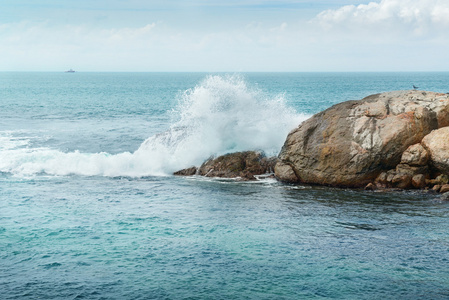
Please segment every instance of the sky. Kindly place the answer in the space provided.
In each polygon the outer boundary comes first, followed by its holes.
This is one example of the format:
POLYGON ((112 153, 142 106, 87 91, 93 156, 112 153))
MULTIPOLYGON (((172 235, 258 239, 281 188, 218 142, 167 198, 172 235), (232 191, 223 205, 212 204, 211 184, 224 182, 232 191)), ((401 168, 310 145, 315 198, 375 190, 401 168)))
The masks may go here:
POLYGON ((0 0, 0 71, 60 71, 72 68, 78 71, 159 72, 320 72, 381 71, 449 71, 449 0, 379 0, 375 1, 349 0, 119 0, 0 0))

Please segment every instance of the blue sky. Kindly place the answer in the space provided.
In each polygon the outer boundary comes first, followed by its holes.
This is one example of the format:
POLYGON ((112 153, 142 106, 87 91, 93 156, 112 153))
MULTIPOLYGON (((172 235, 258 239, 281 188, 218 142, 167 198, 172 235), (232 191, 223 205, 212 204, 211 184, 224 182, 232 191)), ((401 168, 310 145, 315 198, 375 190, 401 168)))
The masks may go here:
POLYGON ((70 68, 80 71, 200 71, 212 72, 291 71, 449 71, 449 0, 380 0, 376 1, 348 0, 280 0, 276 1, 262 0, 219 1, 213 0, 157 0, 153 1, 133 0, 39 0, 1 0, 0 8, 0 71, 59 71, 70 68))

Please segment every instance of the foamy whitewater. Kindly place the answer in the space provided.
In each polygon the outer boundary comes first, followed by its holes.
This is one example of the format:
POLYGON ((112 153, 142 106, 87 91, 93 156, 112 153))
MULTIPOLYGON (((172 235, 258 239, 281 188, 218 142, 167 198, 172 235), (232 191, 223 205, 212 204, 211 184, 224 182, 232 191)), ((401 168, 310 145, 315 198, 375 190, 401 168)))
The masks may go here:
POLYGON ((10 132, 2 132, 0 150, 0 172, 22 175, 44 174, 51 175, 65 175, 74 174, 78 175, 127 176, 135 177, 168 175, 179 169, 200 164, 211 156, 246 150, 262 150, 268 155, 277 155, 289 131, 308 117, 304 114, 300 114, 286 105, 282 93, 274 98, 270 98, 257 88, 249 87, 241 76, 209 76, 196 86, 183 92, 178 105, 172 112, 174 121, 169 130, 150 137, 133 153, 127 152, 112 155, 106 152, 94 153, 84 153, 77 151, 66 153, 59 150, 42 147, 38 148, 29 147, 33 137, 15 138, 10 132))
POLYGON ((173 171, 200 164, 211 156, 245 150, 263 150, 268 155, 277 155, 288 133, 308 117, 342 101, 358 99, 378 92, 411 89, 413 84, 425 90, 449 93, 449 73, 250 73, 239 75, 193 73, 39 73, 0 73, 0 300, 71 299, 107 300, 170 299, 393 299, 449 299, 449 202, 440 201, 439 195, 413 191, 388 193, 280 183, 273 179, 241 182, 211 178, 172 176, 173 171))

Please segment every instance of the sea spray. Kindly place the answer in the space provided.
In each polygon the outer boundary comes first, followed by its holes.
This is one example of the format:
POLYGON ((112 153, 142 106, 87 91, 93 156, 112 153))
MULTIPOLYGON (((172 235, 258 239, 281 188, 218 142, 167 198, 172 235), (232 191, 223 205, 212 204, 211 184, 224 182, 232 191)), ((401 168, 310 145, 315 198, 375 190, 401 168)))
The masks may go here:
POLYGON ((179 103, 172 112, 173 120, 169 130, 153 136, 144 141, 134 153, 126 152, 113 155, 106 153, 81 153, 77 151, 67 153, 55 149, 26 147, 27 139, 16 140, 10 133, 1 136, 1 141, 9 147, 0 147, 0 171, 20 175, 30 175, 42 173, 53 175, 64 175, 75 174, 79 175, 126 176, 136 177, 168 175, 179 169, 199 164, 210 156, 245 150, 263 150, 269 155, 275 155, 279 150, 288 132, 307 117, 294 111, 285 104, 284 95, 270 96, 259 89, 249 86, 241 76, 208 76, 197 86, 182 93, 179 98, 179 103))

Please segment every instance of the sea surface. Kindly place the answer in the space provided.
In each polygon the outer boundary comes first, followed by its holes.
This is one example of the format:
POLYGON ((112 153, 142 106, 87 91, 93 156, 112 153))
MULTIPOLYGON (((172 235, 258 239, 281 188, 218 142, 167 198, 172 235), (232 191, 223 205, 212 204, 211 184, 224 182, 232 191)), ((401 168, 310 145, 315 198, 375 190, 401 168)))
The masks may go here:
POLYGON ((185 73, 30 73, 2 72, 0 76, 0 299, 449 299, 449 203, 440 201, 438 196, 419 192, 373 192, 301 185, 285 185, 268 178, 253 182, 171 176, 174 171, 200 163, 211 156, 245 150, 261 150, 276 156, 290 130, 312 115, 342 101, 358 99, 379 92, 411 89, 413 84, 424 90, 449 93, 449 73, 251 73, 229 74, 185 73))

